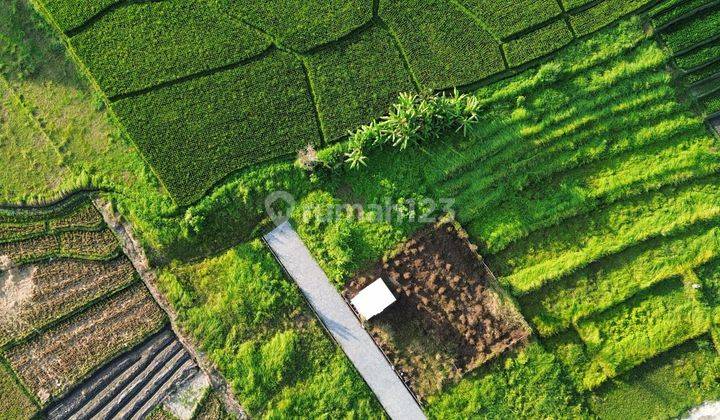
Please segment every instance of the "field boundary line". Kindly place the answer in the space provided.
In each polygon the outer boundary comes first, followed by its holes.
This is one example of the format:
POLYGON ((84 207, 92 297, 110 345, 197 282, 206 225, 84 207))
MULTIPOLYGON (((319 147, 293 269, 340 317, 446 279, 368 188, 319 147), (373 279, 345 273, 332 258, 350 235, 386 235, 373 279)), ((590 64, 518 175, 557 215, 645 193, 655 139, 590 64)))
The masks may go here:
POLYGON ((207 77, 237 68, 267 58, 271 53, 277 49, 273 44, 260 53, 248 58, 232 63, 194 73, 161 83, 145 88, 112 96, 108 98, 110 102, 116 102, 120 100, 141 96, 145 94, 163 89, 172 86, 201 78, 207 77))
POLYGON ((299 60, 302 66, 305 80, 310 98, 313 104, 313 111, 314 117, 318 131, 319 131, 320 147, 325 147, 331 142, 325 138, 322 120, 320 117, 320 112, 319 105, 312 80, 309 73, 309 69, 306 61, 304 57, 300 55, 294 56, 299 60))
POLYGON ((119 239, 124 253, 133 265, 141 280, 148 289, 156 302, 168 316, 170 327, 177 337, 178 341, 183 345, 202 371, 209 376, 213 388, 217 390, 222 396, 228 411, 242 419, 247 419, 249 416, 235 398, 230 385, 222 374, 218 372, 215 366, 199 348, 194 339, 184 332, 177 324, 178 316, 165 296, 159 290, 156 270, 152 269, 144 251, 134 234, 131 226, 126 222, 121 220, 119 215, 113 211, 110 203, 102 198, 95 198, 93 202, 102 215, 109 228, 119 239))

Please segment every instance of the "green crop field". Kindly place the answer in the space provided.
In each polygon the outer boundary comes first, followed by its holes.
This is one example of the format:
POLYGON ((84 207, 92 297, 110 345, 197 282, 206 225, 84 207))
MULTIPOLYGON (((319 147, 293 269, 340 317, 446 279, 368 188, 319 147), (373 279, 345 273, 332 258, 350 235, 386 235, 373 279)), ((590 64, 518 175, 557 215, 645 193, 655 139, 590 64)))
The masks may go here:
POLYGON ((619 9, 613 0, 600 2, 602 20, 586 11, 564 10, 556 0, 526 1, 521 4, 505 1, 445 0, 434 2, 409 0, 373 3, 347 0, 293 2, 283 0, 271 6, 255 1, 232 2, 225 0, 167 0, 159 2, 101 2, 78 8, 66 0, 31 0, 63 37, 82 71, 89 76, 161 182, 179 207, 193 204, 231 175, 253 165, 295 155, 302 146, 329 144, 345 136, 351 130, 383 115, 397 93, 417 89, 443 89, 479 82, 548 55, 571 42, 576 36, 590 33, 647 4, 643 1, 623 2, 619 9), (218 89, 238 82, 243 94, 218 89), (168 142, 180 145, 169 159, 165 155, 168 142), (252 120, 246 131, 232 128, 238 121, 252 120), (284 127, 286 118, 304 122, 298 128, 284 127), (211 127, 228 127, 227 136, 218 136, 211 127), (208 120, 208 126, 199 126, 194 119, 208 120), (149 119, 156 107, 162 117, 149 119), (574 33, 568 23, 579 19, 574 33), (194 151, 192 144, 210 145, 194 151), (270 134, 262 130, 279 127, 270 134), (283 74, 276 80, 268 74, 283 74))
POLYGON ((676 64, 684 82, 690 86, 689 93, 705 115, 710 115, 720 112, 720 101, 717 88, 717 81, 720 76, 720 31, 720 3, 706 0, 693 0, 684 2, 673 1, 658 6, 650 12, 652 24, 657 28, 659 37, 666 46, 673 52, 676 64))
MULTIPOLYGON (((529 340, 470 371, 455 370, 422 396, 428 418, 678 418, 702 402, 720 399, 720 138, 708 131, 707 120, 720 113, 720 3, 712 0, 389 0, 275 1, 184 0, 72 2, 68 0, 0 0, 0 158, 5 170, 0 176, 0 255, 20 267, 38 266, 43 288, 68 287, 63 297, 42 299, 42 309, 22 313, 22 329, 0 323, 0 389, 14 400, 0 403, 0 418, 36 415, 46 409, 43 386, 22 363, 42 337, 67 337, 96 310, 105 313, 115 298, 143 301, 135 272, 118 271, 110 280, 91 274, 125 261, 116 241, 92 207, 73 198, 49 210, 22 210, 17 204, 39 204, 83 189, 104 197, 132 230, 157 276, 156 287, 172 308, 171 320, 214 365, 237 402, 252 418, 386 418, 380 403, 260 238, 273 227, 264 200, 275 191, 291 193, 295 206, 284 206, 296 231, 339 292, 427 224, 414 216, 451 212, 532 330, 529 340), (82 289, 50 277, 79 260, 93 286, 82 289), (354 212, 356 206, 390 207, 396 218, 378 220, 376 211, 354 212)), ((224 416, 222 388, 208 393, 196 418, 224 416)), ((58 380, 74 382, 99 366, 93 355, 78 355, 82 361, 58 380)), ((154 311, 144 330, 112 345, 125 348, 167 321, 154 311)), ((0 280, 0 306, 15 297, 0 280)), ((49 395, 56 399, 67 387, 58 385, 49 395)), ((427 361, 411 359, 423 370, 427 361)))

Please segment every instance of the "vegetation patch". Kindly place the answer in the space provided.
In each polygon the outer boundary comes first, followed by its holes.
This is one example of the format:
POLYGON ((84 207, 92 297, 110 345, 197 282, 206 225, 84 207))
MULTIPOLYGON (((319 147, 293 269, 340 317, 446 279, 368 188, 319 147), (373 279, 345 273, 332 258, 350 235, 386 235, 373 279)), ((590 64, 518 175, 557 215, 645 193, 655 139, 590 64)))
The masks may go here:
POLYGON ((531 332, 525 321, 497 283, 493 275, 475 252, 475 247, 467 241, 467 237, 455 224, 446 222, 423 229, 400 247, 395 255, 379 264, 372 270, 362 273, 348 285, 343 294, 349 299, 378 278, 382 278, 394 290, 397 300, 392 306, 369 322, 370 332, 399 370, 405 374, 416 393, 424 398, 443 389, 444 384, 456 381, 465 373, 478 367, 502 353, 526 341, 531 332))
POLYGON ((269 47, 271 41, 259 32, 231 17, 229 2, 221 0, 207 1, 184 0, 130 3, 111 12, 71 39, 71 44, 108 98, 141 90, 184 77, 243 61, 260 53, 269 47))
POLYGON ((523 0, 519 1, 507 0, 495 0, 491 1, 479 0, 461 0, 462 4, 479 17, 492 33, 497 37, 503 39, 522 31, 530 27, 541 24, 554 17, 560 15, 561 11, 558 1, 546 0, 523 0))
POLYGON ((25 391, 20 383, 18 382, 4 362, 0 361, 0 393, 4 396, 0 402, 0 412, 2 416, 8 419, 17 418, 31 418, 36 414, 38 410, 35 404, 25 391))
POLYGON ((165 315, 155 302, 144 286, 137 285, 129 288, 107 300, 97 304, 80 314, 52 327, 29 340, 10 349, 7 353, 8 360, 23 381, 43 404, 61 395, 108 359, 137 344, 145 337, 151 333, 159 330, 166 321, 165 315))
POLYGON ((295 154, 303 146, 320 142, 312 104, 302 65, 290 54, 273 49, 269 55, 240 67, 155 90, 142 95, 119 100, 112 107, 167 189, 179 205, 186 205, 198 200, 214 185, 236 170, 276 158, 295 154))
POLYGON ((609 24, 623 16, 632 12, 650 3, 650 0, 604 0, 599 3, 589 8, 571 15, 570 18, 570 23, 578 36, 586 35, 595 31, 609 24))
POLYGON ((414 76, 423 87, 431 89, 443 89, 467 84, 500 72, 505 69, 498 42, 470 16, 465 13, 450 1, 410 0, 395 1, 391 0, 380 2, 380 16, 388 25, 400 44, 407 57, 410 68, 414 76))
POLYGON ((10 340, 19 339, 31 332, 39 330, 49 323, 65 315, 72 313, 98 298, 128 285, 136 279, 134 268, 128 260, 122 257, 106 262, 101 262, 61 259, 53 260, 30 266, 4 268, 0 273, 1 292, 0 307, 0 346, 7 344, 10 340))
POLYGON ((509 67, 515 67, 551 53, 564 46, 573 40, 573 35, 567 26, 564 20, 559 20, 526 34, 519 38, 506 42, 503 47, 509 67))
POLYGON ((333 42, 365 24, 372 18, 372 2, 364 0, 308 0, 300 2, 289 0, 274 1, 270 4, 261 0, 246 0, 233 5, 233 11, 237 16, 250 22, 272 35, 282 46, 290 48, 299 52, 305 52, 315 47, 333 42))
POLYGON ((83 0, 79 2, 71 0, 38 0, 39 3, 51 18, 53 23, 57 25, 59 29, 66 32, 81 26, 104 10, 115 4, 119 3, 122 0, 83 0))

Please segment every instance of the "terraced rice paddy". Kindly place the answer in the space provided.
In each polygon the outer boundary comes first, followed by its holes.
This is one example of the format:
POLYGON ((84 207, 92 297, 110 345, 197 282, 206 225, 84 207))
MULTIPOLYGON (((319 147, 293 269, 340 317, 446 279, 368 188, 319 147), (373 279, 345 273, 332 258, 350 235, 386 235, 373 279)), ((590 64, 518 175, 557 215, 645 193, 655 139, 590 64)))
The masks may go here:
POLYGON ((80 12, 66 0, 32 0, 39 10, 68 41, 73 56, 109 100, 113 111, 178 205, 191 205, 237 170, 294 155, 305 145, 323 146, 343 138, 349 130, 381 116, 399 92, 426 88, 441 89, 478 82, 553 53, 579 36, 591 33, 649 4, 649 0, 623 1, 605 0, 591 6, 573 5, 563 8, 554 0, 515 2, 451 1, 432 2, 413 0, 373 3, 347 0, 293 2, 284 0, 269 6, 261 2, 177 0, 141 3, 110 1, 90 4, 80 12))

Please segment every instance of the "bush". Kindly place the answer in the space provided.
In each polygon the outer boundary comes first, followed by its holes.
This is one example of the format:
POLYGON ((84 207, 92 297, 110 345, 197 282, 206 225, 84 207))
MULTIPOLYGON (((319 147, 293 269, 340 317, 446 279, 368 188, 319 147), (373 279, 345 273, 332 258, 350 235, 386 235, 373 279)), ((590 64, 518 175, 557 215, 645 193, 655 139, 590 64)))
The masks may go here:
POLYGON ((466 14, 449 1, 425 0, 383 0, 380 4, 380 15, 398 39, 407 57, 410 68, 422 87, 430 89, 443 89, 462 85, 477 81, 505 69, 498 42, 471 17, 466 14))
POLYGON ((173 0, 160 2, 131 3, 111 12, 79 34, 71 38, 71 43, 79 56, 108 97, 129 93, 204 71, 239 62, 259 54, 270 46, 270 40, 248 26, 229 17, 229 6, 227 0, 173 0))
MULTIPOLYGON (((378 122, 373 122, 351 133, 347 144, 346 161, 353 169, 367 163, 366 151, 383 145, 388 144, 403 150, 409 146, 436 140, 453 130, 466 132, 471 126, 477 122, 480 109, 480 103, 476 96, 461 94, 455 91, 453 96, 424 94, 400 94, 399 98, 388 115, 378 122)), ((320 158, 335 158, 341 157, 337 152, 320 158)), ((339 163, 334 161, 324 161, 328 165, 333 166, 339 163)))

